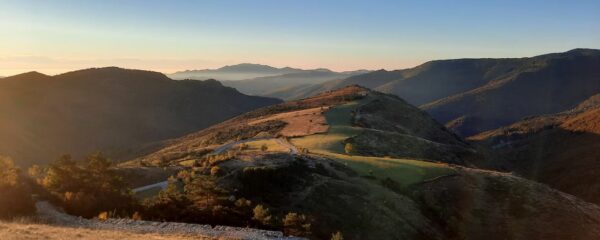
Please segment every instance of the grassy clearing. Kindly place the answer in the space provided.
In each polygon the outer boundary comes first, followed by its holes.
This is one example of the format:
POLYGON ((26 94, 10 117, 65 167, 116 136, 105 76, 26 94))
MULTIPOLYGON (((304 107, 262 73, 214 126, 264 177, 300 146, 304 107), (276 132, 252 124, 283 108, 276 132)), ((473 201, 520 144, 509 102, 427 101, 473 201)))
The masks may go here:
POLYGON ((369 176, 370 175, 378 179, 382 179, 389 178, 397 182, 403 187, 440 176, 455 173, 454 169, 445 164, 435 163, 415 160, 372 157, 345 155, 343 141, 346 139, 359 134, 364 130, 360 128, 352 127, 351 121, 352 111, 360 105, 368 100, 368 98, 360 101, 352 102, 332 108, 324 114, 330 127, 327 133, 311 135, 292 139, 291 143, 301 148, 305 148, 309 149, 311 153, 327 156, 339 161, 356 171, 361 175, 369 176))
POLYGON ((348 138, 359 134, 363 130, 360 128, 351 127, 351 112, 363 101, 355 101, 331 108, 324 114, 329 127, 327 133, 317 134, 292 139, 291 143, 301 148, 305 148, 317 151, 325 151, 337 153, 344 153, 344 148, 343 141, 348 138))

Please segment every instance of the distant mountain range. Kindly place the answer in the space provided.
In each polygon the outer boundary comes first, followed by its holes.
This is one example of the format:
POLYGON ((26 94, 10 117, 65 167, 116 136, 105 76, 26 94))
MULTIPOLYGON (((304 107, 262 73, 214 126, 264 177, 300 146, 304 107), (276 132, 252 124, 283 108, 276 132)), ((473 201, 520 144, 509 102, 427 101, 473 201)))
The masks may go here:
POLYGON ((279 103, 277 99, 247 96, 214 80, 202 81, 174 81, 160 73, 110 67, 75 71, 53 76, 32 72, 4 78, 0 83, 0 155, 10 156, 23 166, 33 163, 44 163, 56 158, 61 154, 69 153, 78 156, 96 151, 101 151, 118 160, 138 154, 139 147, 147 147, 154 143, 196 131, 244 112, 263 106, 279 103))
POLYGON ((243 63, 235 65, 226 66, 216 69, 193 70, 189 70, 168 74, 169 77, 179 80, 188 79, 204 80, 208 79, 225 80, 241 80, 259 77, 273 76, 278 75, 301 72, 304 70, 287 67, 281 68, 277 68, 265 65, 257 64, 243 63))
POLYGON ((600 51, 591 49, 575 49, 567 52, 543 55, 527 58, 485 59, 463 59, 431 61, 411 69, 389 71, 381 70, 342 79, 333 80, 318 84, 298 86, 266 95, 287 99, 300 99, 311 95, 345 86, 356 84, 380 91, 397 95, 429 112, 436 119, 463 136, 468 136, 509 124, 527 116, 552 113, 568 110, 600 90, 600 51))
POLYGON ((314 85, 337 79, 343 79, 352 76, 366 73, 366 70, 343 72, 335 72, 325 69, 320 69, 316 70, 305 70, 298 72, 272 76, 261 77, 239 81, 221 81, 223 85, 233 87, 245 94, 254 95, 274 97, 286 97, 277 95, 280 92, 285 92, 291 89, 314 85))
POLYGON ((226 86, 233 87, 244 94, 286 98, 286 96, 279 96, 277 92, 285 92, 291 89, 300 87, 311 86, 335 79, 343 79, 352 76, 367 73, 367 70, 363 70, 340 72, 336 72, 323 68, 306 70, 287 67, 281 68, 277 68, 265 65, 245 63, 215 69, 195 70, 190 70, 169 74, 169 77, 176 79, 194 79, 198 80, 215 79, 222 82, 226 86))

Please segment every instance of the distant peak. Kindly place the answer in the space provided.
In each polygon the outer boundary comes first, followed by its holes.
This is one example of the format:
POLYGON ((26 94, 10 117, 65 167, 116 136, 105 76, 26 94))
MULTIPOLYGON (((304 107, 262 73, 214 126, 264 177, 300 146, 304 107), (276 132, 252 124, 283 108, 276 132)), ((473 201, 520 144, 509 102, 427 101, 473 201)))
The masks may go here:
POLYGON ((172 80, 162 73, 153 71, 130 69, 123 68, 112 66, 109 67, 91 68, 86 69, 78 70, 57 75, 57 77, 75 77, 90 76, 89 80, 90 79, 106 79, 113 78, 124 79, 141 78, 145 79, 166 80, 172 80))
POLYGON ((44 78, 51 78, 51 76, 35 71, 31 71, 29 72, 23 73, 12 76, 6 78, 13 78, 28 79, 39 78, 37 79, 44 78))
POLYGON ((250 71, 271 70, 277 70, 277 68, 266 65, 249 63, 243 63, 239 64, 233 65, 228 65, 220 68, 217 70, 226 71, 250 71))

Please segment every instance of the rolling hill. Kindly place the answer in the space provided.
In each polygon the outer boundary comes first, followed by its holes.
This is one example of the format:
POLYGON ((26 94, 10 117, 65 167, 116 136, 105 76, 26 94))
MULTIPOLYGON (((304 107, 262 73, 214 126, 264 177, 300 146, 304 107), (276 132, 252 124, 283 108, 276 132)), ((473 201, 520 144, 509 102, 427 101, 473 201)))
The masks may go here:
POLYGON ((167 165, 183 167, 185 171, 179 174, 182 182, 187 178, 203 176, 203 185, 210 181, 221 190, 206 199, 244 199, 268 208, 275 219, 290 212, 306 215, 311 221, 309 237, 317 239, 328 239, 333 231, 341 231, 346 239, 591 239, 600 237, 600 208, 541 184, 509 174, 472 168, 483 156, 473 147, 432 119, 428 114, 397 97, 355 86, 351 86, 300 100, 288 102, 252 111, 206 129, 172 141, 160 150, 123 165, 167 165))
POLYGON ((600 50, 586 49, 575 49, 568 52, 549 54, 526 58, 492 59, 461 59, 432 61, 410 69, 391 71, 380 70, 339 80, 334 80, 320 84, 290 89, 282 92, 278 92, 277 96, 289 96, 297 99, 344 86, 356 84, 380 91, 398 95, 410 103, 419 106, 448 127, 463 136, 468 136, 512 123, 524 117, 542 114, 555 113, 568 110, 590 96, 600 92, 600 54, 600 50))
POLYGON ((225 87, 215 80, 199 81, 173 81, 161 73, 109 67, 105 68, 80 70, 53 76, 32 72, 5 78, 0 81, 0 143, 0 154, 11 157, 23 167, 33 163, 45 163, 67 153, 79 156, 96 151, 102 151, 116 160, 130 158, 160 141, 184 135, 196 131, 244 112, 260 107, 278 103, 276 99, 246 96, 231 88, 225 87))
POLYGON ((524 177, 547 184, 552 187, 579 197, 587 201, 600 204, 600 185, 596 180, 600 175, 596 170, 600 156, 600 95, 595 95, 571 110, 559 113, 528 118, 505 127, 489 131, 474 136, 469 139, 491 149, 488 155, 488 167, 509 171, 513 171, 524 177))

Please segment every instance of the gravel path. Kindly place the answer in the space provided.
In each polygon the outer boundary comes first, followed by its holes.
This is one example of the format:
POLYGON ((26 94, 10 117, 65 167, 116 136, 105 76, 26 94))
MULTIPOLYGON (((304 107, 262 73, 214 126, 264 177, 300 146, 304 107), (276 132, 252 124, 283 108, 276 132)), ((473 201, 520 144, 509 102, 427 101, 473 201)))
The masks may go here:
POLYGON ((162 189, 166 189, 168 186, 168 181, 164 181, 162 182, 157 183, 149 185, 148 185, 141 187, 133 189, 132 191, 135 193, 147 190, 153 188, 160 187, 162 189))
POLYGON ((47 202, 38 202, 36 205, 39 217, 43 220, 51 223, 63 226, 104 230, 125 231, 144 233, 171 234, 176 234, 191 235, 200 238, 227 239, 260 240, 272 240, 283 239, 290 240, 303 238, 288 237, 284 237, 282 232, 245 228, 222 226, 218 226, 212 227, 209 225, 165 222, 138 221, 129 219, 110 219, 102 221, 95 219, 86 219, 69 215, 58 210, 53 206, 47 202))

